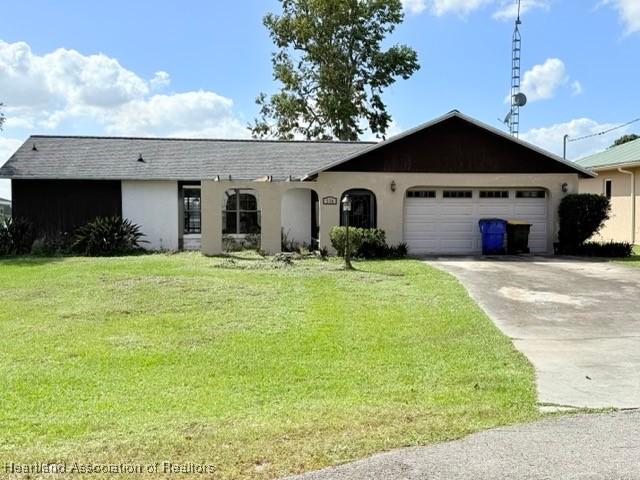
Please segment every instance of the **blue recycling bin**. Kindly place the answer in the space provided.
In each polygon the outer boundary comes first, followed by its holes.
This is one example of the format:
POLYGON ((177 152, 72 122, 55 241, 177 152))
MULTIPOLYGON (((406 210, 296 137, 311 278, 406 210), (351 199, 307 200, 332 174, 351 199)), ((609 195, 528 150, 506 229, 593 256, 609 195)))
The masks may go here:
POLYGON ((507 221, 500 219, 481 219, 479 222, 479 226, 482 237, 482 255, 502 254, 505 253, 504 243, 507 221))

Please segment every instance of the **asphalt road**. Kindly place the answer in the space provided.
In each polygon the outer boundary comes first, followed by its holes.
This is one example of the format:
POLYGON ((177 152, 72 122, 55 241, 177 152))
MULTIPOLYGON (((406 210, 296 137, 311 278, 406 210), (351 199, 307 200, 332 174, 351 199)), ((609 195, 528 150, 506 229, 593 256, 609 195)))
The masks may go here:
POLYGON ((430 446, 401 449, 381 454, 352 463, 290 478, 297 480, 500 480, 507 479, 516 480, 544 479, 559 480, 640 480, 640 411, 604 414, 572 415, 551 418, 531 424, 495 429, 475 434, 460 440, 430 446))

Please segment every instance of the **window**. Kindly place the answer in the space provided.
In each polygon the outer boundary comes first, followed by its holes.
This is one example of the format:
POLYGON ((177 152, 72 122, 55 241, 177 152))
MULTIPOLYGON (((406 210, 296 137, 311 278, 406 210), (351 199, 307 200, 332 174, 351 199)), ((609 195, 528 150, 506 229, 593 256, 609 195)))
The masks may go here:
POLYGON ((611 199, 612 197, 612 180, 610 179, 605 179, 604 182, 604 194, 606 198, 611 199))
POLYGON ((445 190, 443 193, 443 198, 447 198, 464 199, 472 198, 472 191, 464 190, 459 191, 451 190, 445 190))
POLYGON ((509 197, 509 191, 501 190, 503 191, 480 191, 480 195, 479 193, 480 198, 491 199, 497 199, 495 198, 504 199, 508 199, 509 197))
MULTIPOLYGON (((347 193, 350 197, 352 206, 349 215, 349 225, 354 227, 363 228, 376 228, 376 199, 374 194, 368 190, 357 190, 353 189, 342 194, 341 201, 347 193)), ((345 226, 346 213, 340 214, 340 225, 345 226)), ((342 213, 342 202, 338 206, 342 213)))
POLYGON ((516 198, 525 198, 529 199, 536 198, 545 198, 546 196, 545 191, 539 190, 523 190, 521 191, 517 191, 516 194, 516 198))
POLYGON ((223 213, 223 234, 259 234, 261 230, 260 221, 260 212, 258 209, 258 202, 253 190, 232 189, 225 192, 225 207, 223 213))
POLYGON ((183 187, 183 205, 184 219, 183 230, 184 234, 201 234, 201 192, 200 188, 188 187, 183 187))
POLYGON ((436 192, 432 190, 415 190, 411 191, 407 191, 407 198, 436 198, 436 192))

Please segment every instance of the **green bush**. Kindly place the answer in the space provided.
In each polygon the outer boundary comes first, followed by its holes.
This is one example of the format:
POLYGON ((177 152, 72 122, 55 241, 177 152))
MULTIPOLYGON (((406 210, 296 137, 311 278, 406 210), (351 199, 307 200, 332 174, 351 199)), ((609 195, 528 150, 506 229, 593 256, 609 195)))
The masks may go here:
POLYGON ((71 248, 73 252, 83 255, 90 256, 107 256, 129 254, 141 250, 141 243, 146 243, 141 238, 145 235, 140 231, 140 227, 126 219, 118 217, 99 217, 76 230, 71 248))
MULTIPOLYGON (((338 253, 339 256, 345 256, 346 244, 346 227, 333 226, 330 231, 330 240, 333 247, 338 253)), ((349 228, 349 249, 351 257, 355 257, 363 241, 363 229, 359 228, 349 228)))
POLYGON ((46 235, 35 240, 32 245, 31 250, 31 255, 38 256, 52 256, 63 255, 70 252, 72 239, 68 233, 60 233, 56 235, 46 235))
POLYGON ((377 258, 383 258, 388 256, 388 248, 386 241, 386 235, 383 229, 362 229, 362 242, 356 254, 357 257, 368 259, 377 258))
POLYGON ((9 218, 0 224, 0 256, 5 256, 22 255, 30 253, 32 245, 34 241, 34 230, 31 222, 24 219, 18 218, 13 219, 9 218))
POLYGON ((605 243, 595 242, 586 242, 578 247, 572 254, 581 256, 613 258, 626 258, 632 256, 633 252, 633 247, 630 243, 622 242, 609 242, 605 243))
POLYGON ((561 202, 558 210, 560 227, 559 234, 559 247, 560 253, 570 253, 574 252, 601 229, 604 224, 609 218, 610 208, 611 210, 610 200, 604 196, 595 194, 571 194, 564 197, 561 202))
MULTIPOLYGON (((378 258, 404 258, 407 254, 407 245, 402 243, 395 247, 387 245, 385 231, 380 229, 349 228, 349 240, 351 256, 355 258, 373 259, 378 258)), ((346 239, 346 227, 333 227, 330 232, 330 238, 333 248, 337 251, 339 256, 344 256, 346 239)))
POLYGON ((407 244, 403 242, 395 246, 391 246, 387 247, 386 257, 396 259, 401 259, 406 257, 408 253, 408 248, 407 244))

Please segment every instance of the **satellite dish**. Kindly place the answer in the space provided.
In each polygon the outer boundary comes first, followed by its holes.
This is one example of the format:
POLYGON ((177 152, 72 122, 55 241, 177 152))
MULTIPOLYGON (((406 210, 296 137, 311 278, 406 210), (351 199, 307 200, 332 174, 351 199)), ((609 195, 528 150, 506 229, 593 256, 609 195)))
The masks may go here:
POLYGON ((527 98, 525 94, 523 93, 517 93, 513 98, 514 102, 518 107, 522 107, 526 105, 527 103, 527 98))

